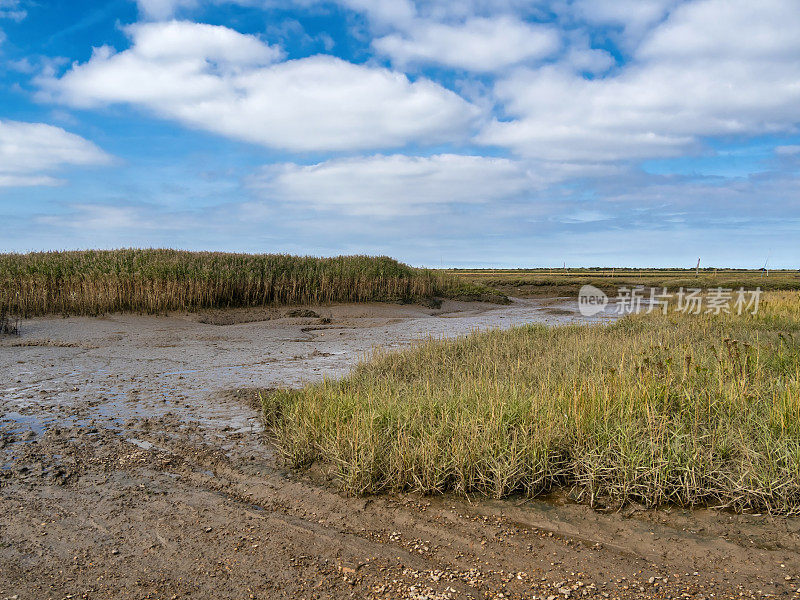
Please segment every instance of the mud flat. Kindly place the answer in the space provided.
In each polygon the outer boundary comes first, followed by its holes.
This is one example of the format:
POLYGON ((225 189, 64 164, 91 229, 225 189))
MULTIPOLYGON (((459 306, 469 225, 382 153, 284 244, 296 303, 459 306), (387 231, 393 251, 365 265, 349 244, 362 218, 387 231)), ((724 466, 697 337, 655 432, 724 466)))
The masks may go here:
MULTIPOLYGON (((375 304, 266 310, 254 309, 160 316, 114 315, 102 318, 35 319, 21 322, 22 336, 0 339, 0 598, 509 598, 800 598, 800 521, 763 515, 736 515, 711 511, 626 509, 604 515, 557 497, 534 501, 397 496, 350 498, 339 494, 319 473, 287 473, 275 458, 252 403, 253 389, 286 386, 342 375, 374 347, 401 347, 426 336, 456 336, 478 328, 505 327, 529 322, 582 323, 573 300, 516 300, 509 306, 446 302, 439 308, 375 304)), ((611 313, 598 315, 593 322, 614 318, 611 313)))

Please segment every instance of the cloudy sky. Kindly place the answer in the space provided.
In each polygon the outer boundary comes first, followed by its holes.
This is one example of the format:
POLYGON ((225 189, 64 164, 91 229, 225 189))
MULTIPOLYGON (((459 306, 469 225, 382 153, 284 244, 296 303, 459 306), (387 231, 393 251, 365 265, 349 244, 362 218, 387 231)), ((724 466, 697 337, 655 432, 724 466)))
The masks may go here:
POLYGON ((0 0, 0 251, 138 246, 330 255, 344 253, 388 254, 414 264, 431 266, 676 265, 746 266, 800 268, 800 2, 796 0, 78 0, 0 0))

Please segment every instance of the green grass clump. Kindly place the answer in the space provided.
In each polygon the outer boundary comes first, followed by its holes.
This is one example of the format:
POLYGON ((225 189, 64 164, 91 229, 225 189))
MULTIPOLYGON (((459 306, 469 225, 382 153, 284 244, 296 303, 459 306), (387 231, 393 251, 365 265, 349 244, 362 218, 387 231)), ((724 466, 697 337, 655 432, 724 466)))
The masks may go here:
POLYGON ((434 297, 477 297, 490 300, 501 300, 505 297, 480 285, 462 281, 449 274, 414 268, 386 257, 346 256, 323 258, 282 255, 260 255, 151 249, 121 249, 123 250, 56 252, 0 255, 0 305, 9 312, 26 317, 47 314, 97 315, 109 312, 130 311, 152 313, 173 310, 343 302, 384 301, 412 301, 434 297))
POLYGON ((479 493, 499 497, 517 493, 532 496, 569 485, 576 497, 594 505, 634 501, 653 506, 670 503, 687 506, 708 505, 785 514, 800 514, 800 295, 791 293, 768 294, 757 317, 693 316, 683 314, 632 316, 608 326, 573 326, 550 328, 538 324, 509 330, 475 333, 459 340, 428 341, 406 351, 377 354, 344 379, 276 393, 263 398, 265 416, 275 433, 277 446, 292 465, 299 468, 316 461, 327 465, 348 492, 359 494, 392 491, 479 493))

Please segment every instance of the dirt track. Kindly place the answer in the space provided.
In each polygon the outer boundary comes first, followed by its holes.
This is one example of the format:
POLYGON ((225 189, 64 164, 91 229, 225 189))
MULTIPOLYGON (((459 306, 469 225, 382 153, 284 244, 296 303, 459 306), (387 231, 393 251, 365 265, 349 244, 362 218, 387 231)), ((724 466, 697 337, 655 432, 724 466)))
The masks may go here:
POLYGON ((373 346, 400 346, 424 335, 456 335, 477 327, 501 326, 533 320, 574 321, 573 305, 529 300, 504 308, 451 303, 440 310, 380 305, 315 308, 319 316, 286 316, 286 311, 245 311, 164 317, 114 316, 102 319, 41 319, 22 323, 22 337, 0 339, 0 464, 0 599, 93 598, 677 598, 800 597, 800 521, 763 516, 677 510, 647 511, 632 507, 606 515, 558 499, 493 501, 409 496, 346 498, 318 473, 287 473, 275 458, 251 405, 251 388, 298 384, 325 376, 339 376, 373 346))

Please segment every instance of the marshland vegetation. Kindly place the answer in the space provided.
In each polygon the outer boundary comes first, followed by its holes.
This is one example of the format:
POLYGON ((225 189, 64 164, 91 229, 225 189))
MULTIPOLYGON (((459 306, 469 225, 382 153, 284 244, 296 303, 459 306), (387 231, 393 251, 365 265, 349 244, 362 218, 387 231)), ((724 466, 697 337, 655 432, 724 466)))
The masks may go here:
POLYGON ((780 514, 800 514, 800 293, 768 292, 757 315, 691 315, 679 313, 628 316, 611 325, 548 327, 535 324, 509 330, 476 332, 462 339, 425 341, 406 351, 377 353, 343 379, 263 396, 264 417, 274 432, 276 446, 291 465, 300 468, 314 463, 324 465, 349 493, 362 494, 389 491, 536 496, 557 488, 568 489, 574 498, 598 506, 638 502, 650 506, 669 504, 688 506, 707 505, 780 514))
POLYGON ((506 269, 448 270, 448 272, 469 283, 488 286, 515 297, 533 297, 576 296, 582 284, 590 284, 612 295, 621 287, 641 286, 667 289, 672 292, 682 288, 694 288, 707 289, 721 287, 735 290, 741 288, 752 289, 759 287, 763 290, 781 291, 800 290, 800 271, 780 270, 767 271, 738 269, 677 269, 638 269, 608 268, 552 269, 506 269))
POLYGON ((456 297, 502 301, 503 296, 482 286, 462 281, 447 273, 414 268, 386 257, 348 256, 324 258, 269 254, 242 254, 211 252, 194 252, 160 249, 119 249, 0 255, 0 306, 10 313, 26 317, 49 314, 91 315, 122 311, 153 313, 175 310, 366 301, 414 301, 436 297, 456 297))

